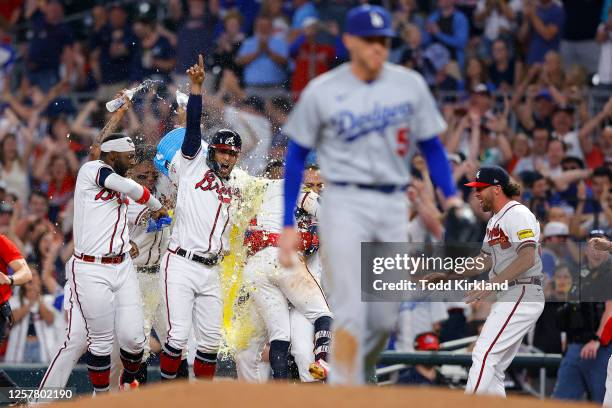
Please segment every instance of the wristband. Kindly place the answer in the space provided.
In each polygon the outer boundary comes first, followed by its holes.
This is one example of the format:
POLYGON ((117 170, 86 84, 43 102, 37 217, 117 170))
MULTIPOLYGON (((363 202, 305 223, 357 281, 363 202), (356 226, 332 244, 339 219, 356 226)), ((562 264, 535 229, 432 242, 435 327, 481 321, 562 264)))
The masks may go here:
POLYGON ((14 280, 13 276, 10 276, 8 277, 9 281, 9 286, 13 287, 14 285, 14 280))

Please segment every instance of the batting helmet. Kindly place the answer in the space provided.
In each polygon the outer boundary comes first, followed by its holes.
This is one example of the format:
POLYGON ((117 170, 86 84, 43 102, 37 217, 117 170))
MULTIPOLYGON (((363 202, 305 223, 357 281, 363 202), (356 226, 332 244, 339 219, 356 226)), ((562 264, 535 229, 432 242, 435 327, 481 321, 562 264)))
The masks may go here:
POLYGON ((219 176, 219 166, 214 157, 215 154, 215 150, 227 150, 236 152, 240 152, 242 144, 240 135, 235 131, 228 129, 219 129, 213 136, 208 146, 207 157, 207 164, 212 171, 219 176))
POLYGON ((154 159, 154 163, 157 169, 165 175, 168 176, 168 170, 173 159, 178 150, 180 150, 185 134, 185 128, 176 128, 166 134, 157 145, 157 153, 154 159))
POLYGON ((384 8, 380 6, 366 4, 351 9, 347 15, 346 24, 346 33, 356 36, 363 37, 394 37, 395 33, 392 27, 392 19, 390 13, 384 8))

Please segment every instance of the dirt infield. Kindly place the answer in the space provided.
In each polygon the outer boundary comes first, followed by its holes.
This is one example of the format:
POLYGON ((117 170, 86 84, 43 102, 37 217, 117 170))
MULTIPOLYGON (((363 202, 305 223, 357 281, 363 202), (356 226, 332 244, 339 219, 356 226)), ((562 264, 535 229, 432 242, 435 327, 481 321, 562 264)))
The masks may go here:
MULTIPOLYGON (((196 407, 233 408, 237 407, 254 408, 311 408, 328 407, 373 408, 377 407, 392 408, 398 407, 455 408, 471 408, 483 406, 490 408, 532 408, 559 408, 559 401, 540 401, 534 398, 522 397, 499 398, 466 396, 462 392, 444 389, 395 387, 391 388, 363 387, 358 388, 342 387, 332 387, 321 385, 297 385, 273 384, 257 385, 231 381, 222 381, 213 383, 188 383, 184 382, 153 385, 132 392, 93 398, 82 398, 76 401, 55 404, 51 406, 68 408, 83 407, 93 408, 120 407, 141 408, 158 407, 196 407)), ((595 405, 583 403, 563 403, 562 408, 583 407, 595 407, 595 405)))

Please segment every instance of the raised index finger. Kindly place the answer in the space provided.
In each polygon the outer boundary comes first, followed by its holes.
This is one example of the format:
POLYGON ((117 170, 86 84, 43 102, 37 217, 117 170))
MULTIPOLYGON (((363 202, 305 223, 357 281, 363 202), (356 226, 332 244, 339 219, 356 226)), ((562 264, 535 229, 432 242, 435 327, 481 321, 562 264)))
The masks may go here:
POLYGON ((199 54, 198 60, 198 64, 202 69, 204 64, 203 62, 203 58, 202 54, 199 54))

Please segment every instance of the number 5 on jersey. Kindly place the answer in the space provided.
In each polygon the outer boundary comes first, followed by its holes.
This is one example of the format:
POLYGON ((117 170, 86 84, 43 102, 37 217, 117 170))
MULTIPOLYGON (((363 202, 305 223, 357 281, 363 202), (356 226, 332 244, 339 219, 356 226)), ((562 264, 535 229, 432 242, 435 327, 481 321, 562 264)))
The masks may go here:
POLYGON ((396 139, 397 137, 397 154, 404 158, 407 154, 409 149, 409 128, 400 128, 397 132, 396 139))

